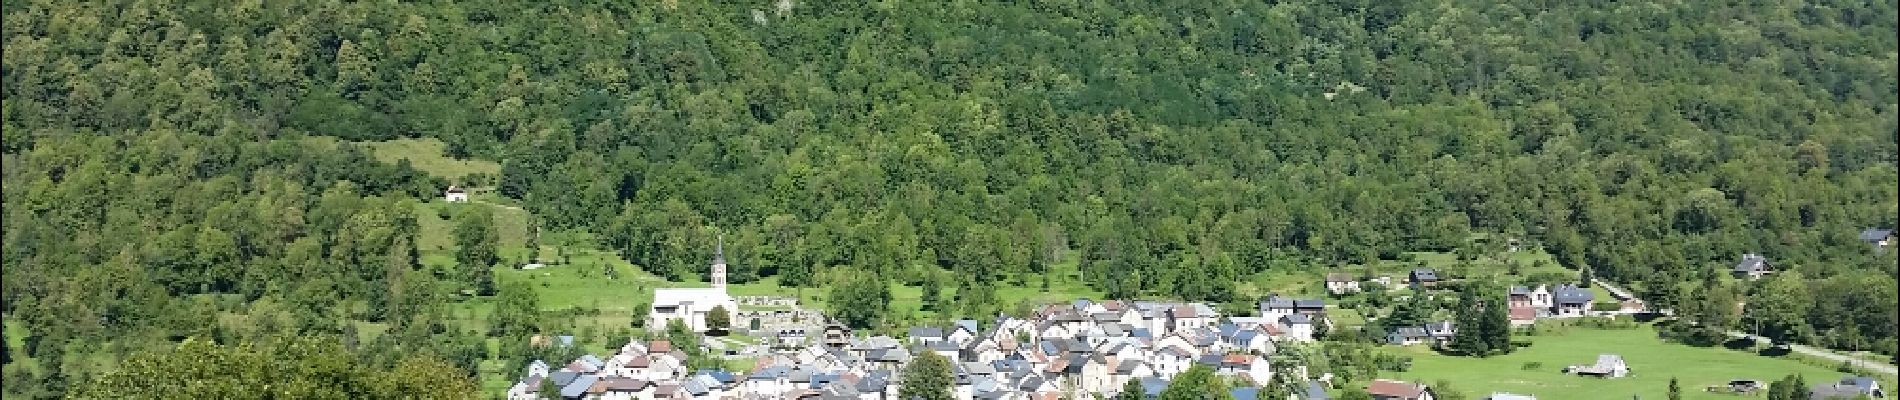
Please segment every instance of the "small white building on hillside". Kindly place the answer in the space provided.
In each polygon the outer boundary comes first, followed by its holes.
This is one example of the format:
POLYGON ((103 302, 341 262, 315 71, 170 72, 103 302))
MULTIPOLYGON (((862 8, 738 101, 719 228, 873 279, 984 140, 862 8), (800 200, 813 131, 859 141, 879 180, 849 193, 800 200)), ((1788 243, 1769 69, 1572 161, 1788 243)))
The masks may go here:
POLYGON ((452 185, 445 190, 445 198, 447 202, 454 203, 464 203, 469 201, 468 192, 463 187, 452 185))

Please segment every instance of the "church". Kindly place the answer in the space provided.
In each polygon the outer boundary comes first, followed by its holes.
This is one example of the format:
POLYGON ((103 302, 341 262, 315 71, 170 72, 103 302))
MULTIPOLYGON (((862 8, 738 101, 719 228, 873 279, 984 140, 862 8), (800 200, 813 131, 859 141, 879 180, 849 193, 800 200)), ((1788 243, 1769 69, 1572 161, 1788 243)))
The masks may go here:
POLYGON ((726 272, 727 268, 723 255, 723 237, 716 246, 715 254, 710 270, 711 288, 667 288, 655 290, 653 303, 649 312, 645 326, 650 330, 663 330, 671 320, 680 320, 693 332, 702 333, 708 330, 707 315, 716 307, 723 307, 730 320, 735 320, 738 310, 736 302, 727 292, 726 272))

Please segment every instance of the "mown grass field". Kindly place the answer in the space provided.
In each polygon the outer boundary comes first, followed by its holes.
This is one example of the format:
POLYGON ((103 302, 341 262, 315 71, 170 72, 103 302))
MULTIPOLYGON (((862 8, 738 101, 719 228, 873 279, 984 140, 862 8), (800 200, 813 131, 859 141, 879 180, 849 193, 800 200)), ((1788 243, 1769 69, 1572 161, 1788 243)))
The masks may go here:
POLYGON ((445 144, 438 139, 432 138, 423 139, 399 139, 384 141, 358 143, 372 149, 372 153, 377 160, 394 165, 402 159, 408 159, 413 167, 428 174, 444 178, 455 183, 465 183, 465 178, 471 174, 487 174, 491 176, 499 176, 500 165, 492 161, 472 159, 457 159, 448 157, 445 153, 445 144))
MULTIPOLYGON (((1387 349, 1414 357, 1414 363, 1407 372, 1385 373, 1382 378, 1429 383, 1442 379, 1471 399, 1480 399, 1494 392, 1529 394, 1543 400, 1664 399, 1670 378, 1678 378, 1686 399, 1741 399, 1750 397, 1705 392, 1703 388, 1737 379, 1772 381, 1791 373, 1803 375, 1810 384, 1833 382, 1846 375, 1829 368, 1812 365, 1790 358, 1761 356, 1753 352, 1719 347, 1703 348, 1667 342, 1659 339, 1653 327, 1647 324, 1631 329, 1605 329, 1569 328, 1558 333, 1515 338, 1532 341, 1533 345, 1506 355, 1487 358, 1470 358, 1439 355, 1422 346, 1387 349), (1631 376, 1618 379, 1586 378, 1560 372, 1567 365, 1593 363, 1599 353, 1622 355, 1632 370, 1631 376), (1542 363, 1538 369, 1525 369, 1525 364, 1542 363)), ((1888 388, 1895 384, 1890 376, 1881 379, 1888 388)))

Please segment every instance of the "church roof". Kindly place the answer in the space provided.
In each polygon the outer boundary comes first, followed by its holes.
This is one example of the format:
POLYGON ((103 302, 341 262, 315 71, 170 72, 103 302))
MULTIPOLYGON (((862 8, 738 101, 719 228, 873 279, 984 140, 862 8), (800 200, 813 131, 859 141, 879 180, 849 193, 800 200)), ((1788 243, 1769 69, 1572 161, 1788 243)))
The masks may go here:
POLYGON ((662 306, 676 305, 688 303, 718 305, 730 304, 733 300, 730 295, 722 288, 664 288, 655 290, 653 306, 662 306))

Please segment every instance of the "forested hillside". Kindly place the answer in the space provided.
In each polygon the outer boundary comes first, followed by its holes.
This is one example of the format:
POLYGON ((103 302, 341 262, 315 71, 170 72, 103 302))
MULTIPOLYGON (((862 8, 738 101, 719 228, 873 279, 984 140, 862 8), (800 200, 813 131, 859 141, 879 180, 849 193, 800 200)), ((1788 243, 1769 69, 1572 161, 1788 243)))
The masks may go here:
POLYGON ((54 394, 127 354, 193 335, 232 343, 319 332, 355 338, 355 321, 390 325, 366 357, 393 369, 402 353, 457 357, 428 310, 452 292, 414 262, 412 202, 447 184, 401 166, 378 165, 352 146, 325 147, 311 135, 363 141, 439 137, 453 155, 501 162, 498 190, 543 218, 547 228, 595 231, 631 262, 670 279, 696 279, 718 233, 738 282, 772 275, 788 286, 829 286, 832 275, 913 283, 937 267, 957 272, 960 315, 993 315, 996 284, 1028 280, 1059 257, 1075 257, 1087 282, 1113 296, 1178 296, 1196 300, 1247 301, 1232 283, 1267 269, 1311 270, 1396 257, 1400 252, 1482 246, 1468 237, 1518 238, 1550 250, 1564 266, 1633 285, 1665 306, 1733 287, 1700 284, 1748 253, 1761 253, 1801 275, 1796 287, 1840 294, 1802 299, 1810 341, 1893 353, 1899 312, 1895 262, 1855 238, 1860 229, 1895 225, 1900 106, 1894 2, 1328 1, 767 2, 520 2, 408 3, 6 0, 0 149, 5 151, 5 313, 22 327, 38 370, 9 369, 10 393, 54 394), (305 313, 323 324, 274 324, 266 313, 305 313), (209 325, 212 315, 252 321, 209 325))

